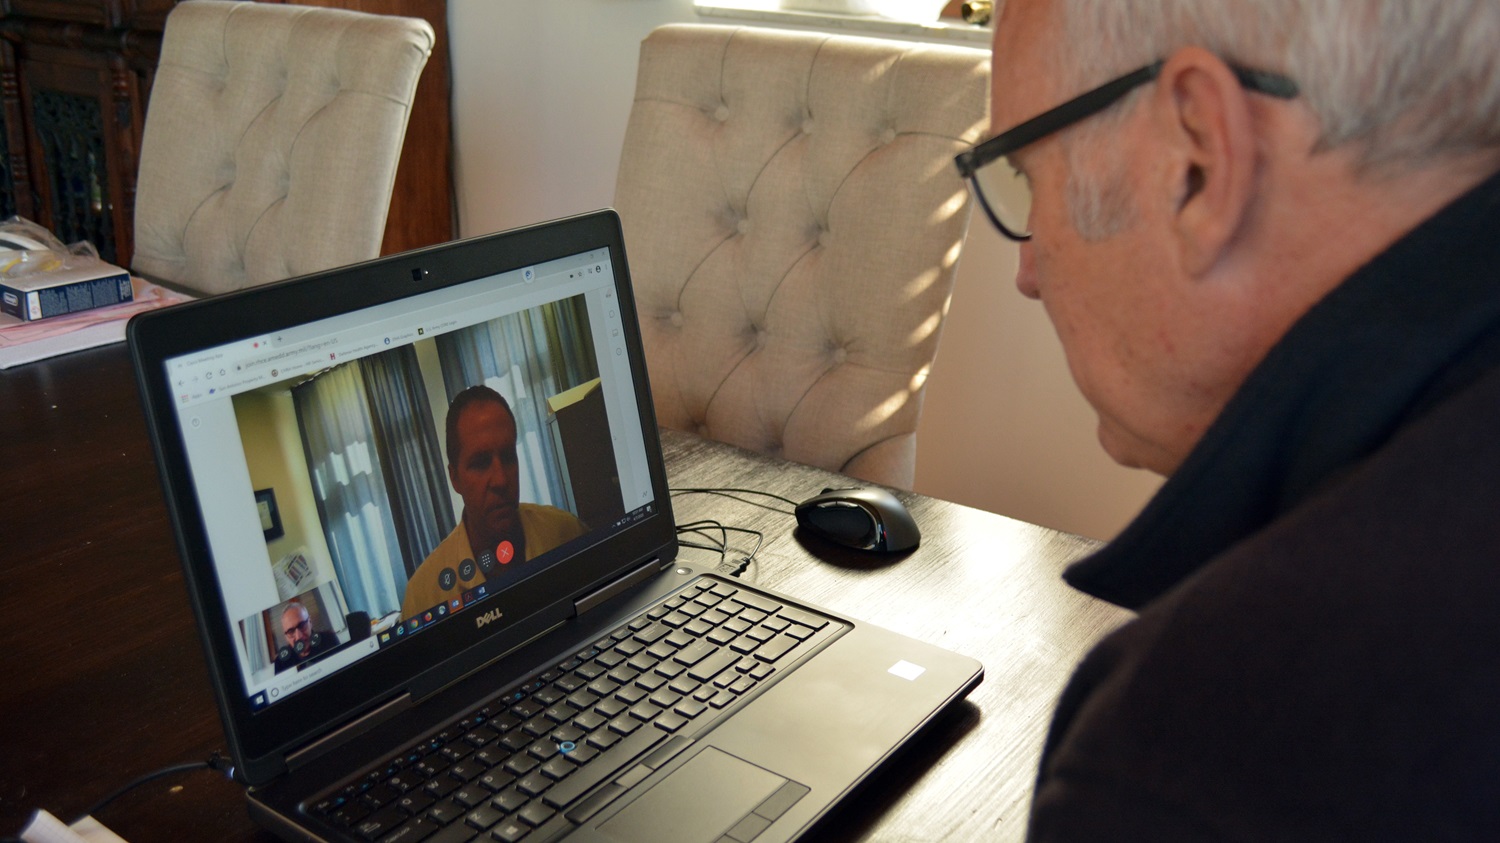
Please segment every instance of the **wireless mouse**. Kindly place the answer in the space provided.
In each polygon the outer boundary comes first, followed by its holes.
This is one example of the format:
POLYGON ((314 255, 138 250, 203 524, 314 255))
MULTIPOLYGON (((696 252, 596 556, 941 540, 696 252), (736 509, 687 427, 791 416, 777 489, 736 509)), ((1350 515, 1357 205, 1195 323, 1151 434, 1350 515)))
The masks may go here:
POLYGON ((875 552, 898 552, 913 549, 920 543, 920 532, 908 509, 886 489, 826 489, 820 494, 802 502, 794 508, 799 525, 810 533, 846 547, 875 552))

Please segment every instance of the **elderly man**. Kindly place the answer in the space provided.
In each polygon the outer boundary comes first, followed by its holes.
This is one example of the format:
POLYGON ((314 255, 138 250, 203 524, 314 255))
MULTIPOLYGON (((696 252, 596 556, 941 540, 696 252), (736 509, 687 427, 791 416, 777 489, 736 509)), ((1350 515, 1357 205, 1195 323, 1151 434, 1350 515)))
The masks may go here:
POLYGON ((465 503, 458 525, 427 557, 410 578, 403 601, 402 619, 414 617, 487 581, 497 587, 526 573, 524 563, 584 533, 586 528, 574 514, 554 507, 519 502, 520 482, 517 449, 518 430, 515 417, 503 395, 481 384, 461 391, 450 404, 445 425, 449 481, 465 503))
POLYGON ((301 602, 294 600, 287 603, 280 616, 285 645, 277 650, 274 666, 278 673, 307 663, 315 657, 327 654, 338 647, 339 643, 334 635, 326 631, 314 630, 309 612, 301 602))
POLYGON ((1158 495, 1111 545, 1066 572, 1075 587, 1140 612, 1086 657, 1060 699, 1036 783, 1031 835, 1034 840, 1500 840, 1500 623, 1500 350, 1500 4, 1492 0, 1151 0, 1009 0, 996 20, 991 140, 958 158, 998 228, 1020 243, 1019 290, 1046 306, 1080 389, 1099 415, 1099 439, 1115 460, 1168 476, 1158 495))

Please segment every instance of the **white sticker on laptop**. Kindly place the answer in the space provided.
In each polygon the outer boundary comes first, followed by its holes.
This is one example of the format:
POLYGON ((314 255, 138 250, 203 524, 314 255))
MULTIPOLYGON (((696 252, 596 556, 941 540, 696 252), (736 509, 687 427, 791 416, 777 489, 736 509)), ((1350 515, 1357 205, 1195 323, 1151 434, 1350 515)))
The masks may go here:
POLYGON ((887 670, 888 672, 904 679, 911 681, 916 679, 925 672, 925 668, 919 665, 904 660, 900 660, 887 670))

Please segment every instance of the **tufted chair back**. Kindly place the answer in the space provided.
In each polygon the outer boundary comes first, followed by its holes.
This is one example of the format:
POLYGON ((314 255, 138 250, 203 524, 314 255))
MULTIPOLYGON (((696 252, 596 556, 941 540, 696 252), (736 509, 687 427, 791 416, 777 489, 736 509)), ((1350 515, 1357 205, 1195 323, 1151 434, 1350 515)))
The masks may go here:
POLYGON ((968 194, 951 161, 987 128, 988 51, 765 29, 673 24, 654 31, 641 47, 636 93, 624 143, 615 200, 625 228, 658 420, 663 425, 893 486, 910 488, 915 467, 915 429, 969 218, 968 194))
POLYGON ((431 26, 421 20, 290 5, 190 0, 176 6, 169 17, 144 129, 135 210, 135 249, 132 267, 137 273, 208 293, 220 293, 377 257, 415 86, 435 40, 431 26))

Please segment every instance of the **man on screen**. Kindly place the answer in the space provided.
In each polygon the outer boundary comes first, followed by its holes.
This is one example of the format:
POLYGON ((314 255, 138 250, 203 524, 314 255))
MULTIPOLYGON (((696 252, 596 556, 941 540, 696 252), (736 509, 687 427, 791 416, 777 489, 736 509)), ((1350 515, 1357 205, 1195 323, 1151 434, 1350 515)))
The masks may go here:
POLYGON ((310 614, 303 604, 295 600, 288 603, 281 614, 281 626, 286 644, 278 649, 275 660, 275 669, 278 673, 305 663, 336 648, 339 643, 334 635, 326 631, 314 630, 310 614))
POLYGON ((458 525, 420 565, 408 583, 402 607, 403 619, 425 612, 479 585, 584 533, 586 528, 575 515, 554 507, 520 502, 516 420, 506 400, 495 390, 481 384, 464 389, 451 402, 445 423, 449 481, 465 503, 458 525))

